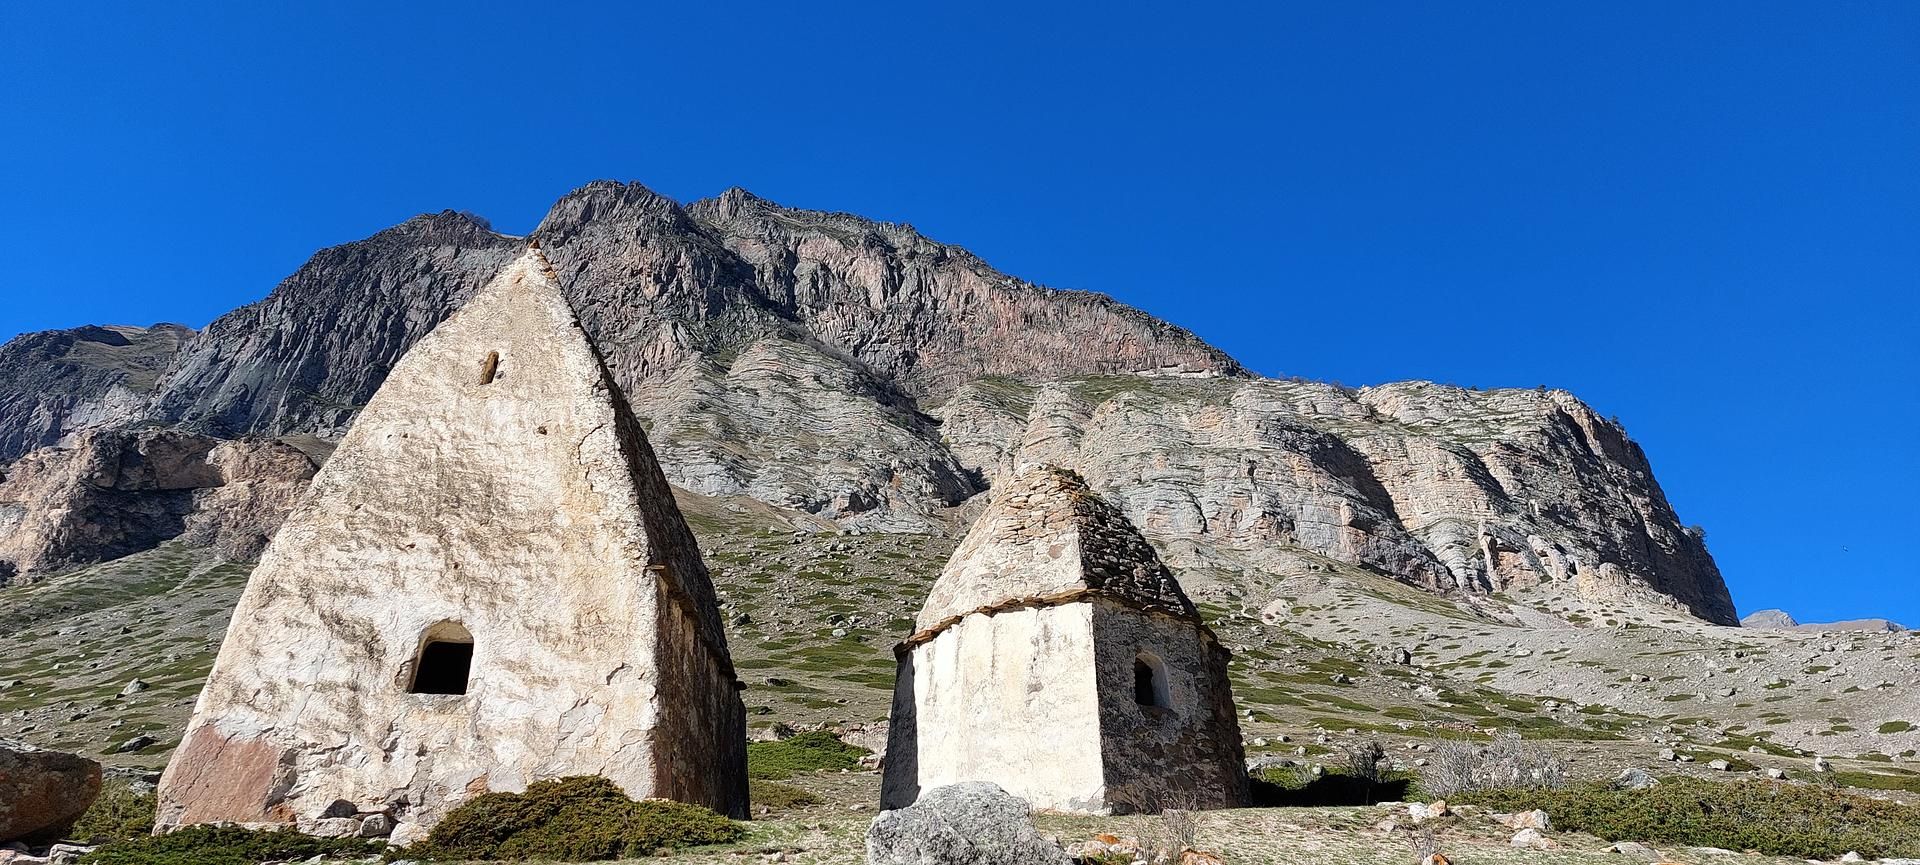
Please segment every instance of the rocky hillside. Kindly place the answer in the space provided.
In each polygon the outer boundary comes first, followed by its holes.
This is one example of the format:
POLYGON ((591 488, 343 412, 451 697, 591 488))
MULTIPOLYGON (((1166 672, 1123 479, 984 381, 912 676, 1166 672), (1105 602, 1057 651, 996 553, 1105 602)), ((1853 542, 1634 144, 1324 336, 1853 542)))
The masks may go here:
MULTIPOLYGON (((1713 623, 1734 624, 1733 604, 1698 534, 1683 527, 1626 432, 1563 391, 1473 391, 1414 382, 1358 390, 1258 379, 1190 333, 1099 295, 1051 290, 1001 274, 967 251, 928 239, 910 227, 778 206, 740 190, 683 206, 637 185, 596 182, 561 199, 529 238, 505 237, 455 212, 418 217, 365 240, 323 250, 263 300, 221 318, 204 330, 97 328, 20 337, 0 350, 0 364, 26 385, 0 394, 0 460, 20 459, 0 484, 0 519, 35 528, 0 553, 27 577, 119 555, 193 522, 213 489, 251 482, 245 471, 216 471, 180 489, 126 491, 77 466, 124 463, 126 442, 84 433, 139 425, 257 450, 284 436, 338 437, 399 356, 530 240, 546 248, 575 307, 645 420, 673 483, 697 494, 751 499, 810 516, 812 527, 951 534, 976 495, 1019 463, 1043 459, 1079 468, 1182 566, 1286 575, 1325 558, 1438 592, 1486 595, 1550 586, 1624 606, 1678 607, 1713 623), (159 512, 127 541, 94 509, 57 504, 128 491, 159 512), (28 453, 58 443, 79 454, 28 453)), ((290 468, 259 469, 283 484, 290 468)))
POLYGON ((142 414, 160 376, 170 369, 183 343, 193 337, 193 330, 176 325, 161 324, 151 327, 91 326, 22 335, 0 346, 0 465, 37 448, 57 444, 72 431, 119 423, 142 414))

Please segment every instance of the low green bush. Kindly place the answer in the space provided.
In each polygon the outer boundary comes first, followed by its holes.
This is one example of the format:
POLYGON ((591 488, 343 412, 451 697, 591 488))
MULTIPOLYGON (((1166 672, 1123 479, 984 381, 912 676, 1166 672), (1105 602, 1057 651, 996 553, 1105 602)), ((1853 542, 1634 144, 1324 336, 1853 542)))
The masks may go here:
POLYGON ((1724 848, 1800 858, 1834 859, 1854 850, 1869 859, 1920 856, 1920 808, 1814 786, 1751 780, 1720 782, 1674 778, 1646 790, 1617 789, 1605 784, 1589 784, 1553 789, 1513 789, 1467 792, 1452 801, 1508 811, 1540 808, 1548 813, 1556 829, 1583 832, 1607 840, 1724 848))
POLYGON ((661 849, 725 843, 737 840, 746 833, 740 825, 703 807, 661 800, 634 801, 608 779, 582 776, 532 783, 524 793, 485 793, 451 810, 421 842, 388 854, 398 858, 435 861, 502 860, 598 861, 650 855, 661 849))
POLYGON ((365 840, 316 838, 290 829, 268 831, 226 826, 191 826, 164 835, 138 837, 107 843, 80 858, 81 865, 248 865, 268 861, 302 860, 317 856, 364 858, 378 854, 378 846, 365 840))
POLYGON ((136 794, 126 784, 108 782, 86 812, 81 816, 69 834, 72 838, 94 844, 137 839, 151 835, 157 808, 157 797, 151 792, 136 794))
POLYGON ((795 786, 757 779, 749 781, 749 797, 752 804, 756 809, 763 807, 776 811, 783 811, 820 804, 822 800, 817 795, 795 786))
POLYGON ((749 778, 765 780, 785 780, 799 774, 823 770, 853 769, 859 767, 859 759, 871 751, 845 743, 829 732, 816 731, 798 734, 785 740, 749 743, 747 750, 749 778))

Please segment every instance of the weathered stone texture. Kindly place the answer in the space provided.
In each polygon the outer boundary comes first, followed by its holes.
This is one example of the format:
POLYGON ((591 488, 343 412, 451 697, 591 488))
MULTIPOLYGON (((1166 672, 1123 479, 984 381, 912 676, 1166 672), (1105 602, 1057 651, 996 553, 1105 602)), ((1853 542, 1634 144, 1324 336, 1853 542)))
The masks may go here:
POLYGON ((1118 376, 1026 386, 1004 380, 966 386, 940 411, 943 434, 963 460, 997 483, 1018 465, 1047 461, 1077 468, 1149 535, 1162 542, 1189 540, 1228 549, 1263 569, 1287 573, 1297 550, 1368 566, 1429 589, 1487 592, 1548 582, 1565 582, 1589 597, 1679 606, 1708 621, 1733 623, 1731 598, 1699 535, 1683 526, 1655 482, 1643 454, 1618 427, 1563 391, 1477 391, 1413 382, 1348 391, 1331 385, 1252 379, 1195 379, 1118 376))
POLYGON ((307 454, 282 442, 255 439, 224 441, 171 429, 96 429, 79 434, 71 447, 42 449, 15 463, 0 480, 0 566, 23 582, 62 568, 108 560, 150 548, 179 536, 196 545, 215 547, 231 559, 254 558, 313 476, 316 467, 307 454))
POLYGON ((1032 824, 1029 804, 989 782, 969 782, 931 789, 919 802, 904 808, 882 812, 870 826, 866 842, 867 865, 1068 865, 1073 861, 1057 844, 1041 835, 1032 824))
POLYGON ((1040 808, 1071 811, 1104 810, 1106 782, 1101 756, 1101 724, 1091 604, 1080 604, 969 616, 903 657, 898 687, 913 698, 897 697, 887 754, 883 807, 902 807, 915 801, 920 791, 969 780, 993 780, 1040 808))
MULTIPOLYGON (((1075 466, 1158 542, 1229 554, 1230 566, 1286 575, 1324 555, 1434 590, 1484 592, 1561 582, 1592 598, 1683 608, 1714 623, 1733 623, 1732 603, 1701 537, 1673 514, 1640 451, 1618 427, 1562 391, 1470 390, 1414 382, 1351 390, 1328 385, 1255 379, 1192 334, 1097 295, 1049 290, 996 272, 965 250, 928 239, 908 226, 778 206, 739 190, 683 206, 638 185, 596 181, 561 198, 536 230, 582 323, 653 433, 668 479, 690 491, 753 497, 869 531, 940 531, 942 510, 1032 462, 1075 466)), ((220 437, 310 433, 333 439, 347 427, 403 352, 475 291, 523 243, 449 211, 321 252, 262 301, 222 317, 198 336, 179 328, 94 328, 22 336, 0 349, 0 461, 95 427, 154 422, 220 437)))
POLYGON ((23 334, 0 346, 0 465, 38 448, 69 443, 73 434, 96 426, 120 423, 142 411, 161 375, 167 370, 193 331, 180 325, 159 324, 152 327, 96 326, 23 334))
POLYGON ((1091 619, 1100 714, 1101 750, 1107 804, 1115 810, 1156 813, 1164 809, 1208 809, 1240 806, 1248 802, 1248 781, 1231 688, 1226 672, 1229 652, 1189 620, 1162 615, 1141 615, 1137 610, 1097 598, 1093 603, 1091 619), (1164 665, 1169 698, 1166 708, 1145 706, 1135 702, 1135 660, 1144 652, 1164 665))
POLYGON ((22 841, 40 843, 59 840, 92 803, 102 788, 102 766, 93 760, 73 754, 35 749, 0 741, 0 844, 22 841))
POLYGON ((1229 658, 1155 552, 1118 510, 1092 493, 1078 475, 1041 465, 1006 480, 956 551, 932 589, 911 637, 898 648, 900 659, 882 802, 894 807, 911 802, 919 791, 962 780, 991 780, 1043 808, 1073 811, 1156 811, 1164 807, 1229 807, 1246 802, 1247 784, 1227 672, 1229 658), (1147 705, 1136 700, 1136 663, 1151 659, 1157 698, 1147 705))
POLYGON ((161 784, 160 823, 313 821, 340 799, 372 812, 391 806, 400 822, 395 838, 414 837, 459 800, 486 790, 518 790, 531 780, 577 774, 606 775, 634 795, 674 795, 733 814, 744 814, 744 717, 705 568, 644 438, 537 255, 518 260, 400 361, 266 552, 245 590, 183 743, 161 784), (465 694, 407 693, 424 638, 455 625, 472 635, 472 667, 465 694))

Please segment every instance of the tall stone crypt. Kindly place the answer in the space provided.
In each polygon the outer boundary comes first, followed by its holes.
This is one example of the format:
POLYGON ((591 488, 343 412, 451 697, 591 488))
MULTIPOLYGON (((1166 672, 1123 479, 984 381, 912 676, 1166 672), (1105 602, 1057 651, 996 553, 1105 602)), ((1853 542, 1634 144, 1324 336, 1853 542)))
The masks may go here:
POLYGON ((745 715, 709 575, 643 433, 537 250, 530 250, 416 345, 396 365, 264 554, 241 597, 210 677, 159 788, 161 826, 218 821, 296 825, 308 831, 377 833, 391 826, 396 842, 418 838, 454 804, 486 791, 518 791, 534 780, 575 775, 605 775, 634 797, 666 797, 746 816, 745 715))
POLYGON ((1077 474, 1048 465, 1024 471, 995 490, 995 498, 955 551, 916 620, 916 632, 897 648, 898 668, 883 789, 884 807, 900 808, 934 787, 965 780, 991 780, 1038 808, 1101 813, 1153 812, 1166 808, 1213 808, 1246 804, 1248 783, 1227 669, 1229 656, 1151 546, 1116 508, 1093 493, 1077 474))

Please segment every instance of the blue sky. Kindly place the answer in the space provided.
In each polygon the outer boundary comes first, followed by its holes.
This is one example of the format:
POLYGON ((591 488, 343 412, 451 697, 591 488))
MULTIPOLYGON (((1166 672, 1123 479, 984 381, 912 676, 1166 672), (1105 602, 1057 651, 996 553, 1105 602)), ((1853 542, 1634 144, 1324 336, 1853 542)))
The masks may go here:
POLYGON ((1805 620, 1883 614, 1920 624, 1920 408, 1920 4, 1831 2, 1140 4, 702 4, 129 4, 16 3, 0 9, 0 229, 14 249, 0 285, 0 335, 84 323, 205 322, 266 292, 319 247, 360 238, 418 212, 469 208, 510 232, 528 230, 557 196, 593 178, 633 179, 684 200, 738 185, 784 203, 906 221, 1038 283, 1103 291, 1189 327, 1261 372, 1362 384, 1417 377, 1470 386, 1564 386, 1621 420, 1645 447, 1684 522, 1703 524, 1742 611, 1783 606, 1805 620))

